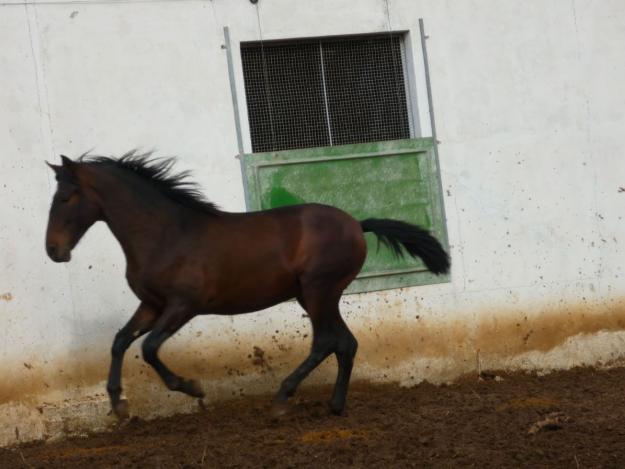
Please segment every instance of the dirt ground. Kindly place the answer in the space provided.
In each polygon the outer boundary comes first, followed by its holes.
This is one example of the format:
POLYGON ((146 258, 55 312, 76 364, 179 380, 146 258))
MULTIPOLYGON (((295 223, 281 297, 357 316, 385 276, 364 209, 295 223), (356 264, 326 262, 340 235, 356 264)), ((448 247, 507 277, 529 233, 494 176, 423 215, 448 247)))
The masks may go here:
POLYGON ((337 417, 328 414, 324 403, 330 392, 328 387, 304 388, 294 400, 291 413, 275 422, 270 416, 270 396, 245 397, 217 404, 197 413, 147 422, 135 419, 109 433, 102 433, 51 444, 31 444, 0 451, 0 467, 48 468, 73 467, 235 468, 316 467, 562 467, 577 468, 600 467, 625 467, 625 368, 602 371, 583 369, 554 373, 543 377, 527 374, 485 374, 483 381, 474 376, 466 377, 451 385, 439 386, 424 383, 412 388, 401 388, 395 385, 353 384, 345 416, 337 417))

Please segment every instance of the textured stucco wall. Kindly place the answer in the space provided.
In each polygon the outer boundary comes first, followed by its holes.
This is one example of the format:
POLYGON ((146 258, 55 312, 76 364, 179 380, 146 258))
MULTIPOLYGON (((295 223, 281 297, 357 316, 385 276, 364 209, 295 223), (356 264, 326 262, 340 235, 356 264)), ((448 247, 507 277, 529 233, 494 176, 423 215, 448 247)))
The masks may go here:
MULTIPOLYGON (((179 169, 191 169, 209 197, 226 210, 245 209, 222 27, 230 27, 245 147, 250 148, 237 43, 248 40, 287 38, 400 30, 409 32, 409 52, 421 128, 429 129, 417 18, 425 18, 446 210, 453 262, 452 283, 344 297, 343 314, 361 342, 354 378, 400 381, 408 385, 426 379, 439 383, 475 369, 478 355, 483 367, 543 369, 619 362, 625 350, 623 219, 625 196, 616 192, 625 182, 625 114, 623 45, 625 41, 625 3, 615 0, 494 1, 383 0, 259 0, 258 9, 245 0, 182 1, 0 2, 0 366, 0 445, 109 426, 104 386, 112 337, 137 305, 124 280, 124 258, 105 226, 95 226, 76 249, 71 264, 55 265, 44 256, 43 238, 54 181, 43 160, 57 160, 59 152, 74 156, 92 148, 101 153, 118 154, 136 146, 180 157, 179 169)), ((274 389, 282 377, 306 355, 310 339, 307 321, 293 302, 266 311, 234 318, 198 317, 164 347, 163 357, 176 370, 202 380, 212 398, 274 389), (254 345, 264 350, 269 366, 255 365, 250 358, 254 345)), ((133 412, 146 416, 192 410, 195 404, 185 397, 170 395, 138 357, 137 343, 126 354, 125 387, 133 412)), ((329 381, 334 377, 334 362, 329 360, 309 381, 329 381)))

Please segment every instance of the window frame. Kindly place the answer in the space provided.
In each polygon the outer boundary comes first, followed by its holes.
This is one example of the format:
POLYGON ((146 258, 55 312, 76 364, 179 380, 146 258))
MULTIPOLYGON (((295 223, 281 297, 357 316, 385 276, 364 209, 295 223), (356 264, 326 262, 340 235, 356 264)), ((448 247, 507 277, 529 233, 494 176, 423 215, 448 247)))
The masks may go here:
MULTIPOLYGON (((401 41, 403 57, 404 81, 408 110, 408 114, 411 127, 411 137, 415 138, 426 137, 433 137, 432 130, 432 123, 428 103, 427 82, 423 47, 418 42, 419 34, 411 30, 393 30, 392 33, 401 35, 403 40, 401 41)), ((230 64, 229 79, 235 113, 234 117, 237 132, 239 155, 253 153, 246 95, 243 73, 243 66, 240 51, 242 44, 260 41, 256 35, 251 37, 243 35, 242 37, 228 27, 224 27, 225 42, 224 47, 230 64)), ((317 40, 321 38, 348 38, 378 34, 389 34, 388 30, 381 32, 365 32, 358 34, 296 37, 287 37, 270 40, 278 42, 291 42, 299 40, 317 40)))
MULTIPOLYGON (((247 92, 245 96, 247 116, 247 133, 249 137, 249 147, 246 147, 246 153, 264 153, 270 151, 286 151, 298 149, 306 149, 337 146, 335 145, 366 143, 365 141, 357 141, 346 143, 335 143, 332 138, 333 134, 330 121, 328 93, 326 88, 325 71, 323 64, 324 46, 330 43, 344 41, 354 41, 372 39, 383 39, 393 37, 399 39, 399 56, 403 81, 404 100, 403 104, 406 110, 407 127, 408 133, 407 138, 415 138, 422 137, 418 120, 418 110, 417 101, 413 91, 414 76, 408 76, 411 68, 407 66, 406 40, 408 35, 408 31, 392 31, 365 34, 330 36, 321 36, 292 39, 280 39, 261 41, 244 41, 240 43, 239 52, 241 59, 241 66, 243 70, 243 49, 250 47, 265 47, 269 48, 277 46, 308 46, 313 45, 319 47, 319 54, 317 58, 321 61, 319 69, 322 74, 322 95, 325 113, 324 118, 325 129, 328 135, 329 144, 294 148, 287 148, 275 150, 264 150, 254 151, 252 147, 252 134, 250 126, 249 111, 247 104, 247 92)), ((242 72, 242 76, 245 92, 245 78, 242 72)), ((382 140, 368 140, 372 141, 384 141, 382 140)))

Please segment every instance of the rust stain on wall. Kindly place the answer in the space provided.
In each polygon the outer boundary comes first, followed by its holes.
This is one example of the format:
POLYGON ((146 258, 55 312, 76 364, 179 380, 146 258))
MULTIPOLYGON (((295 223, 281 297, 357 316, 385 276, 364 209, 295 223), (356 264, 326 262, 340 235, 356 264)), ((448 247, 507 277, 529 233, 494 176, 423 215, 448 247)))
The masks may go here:
MULTIPOLYGON (((359 321, 357 314, 350 314, 348 322, 360 344, 355 370, 364 365, 380 370, 389 369, 415 358, 446 358, 460 362, 474 359, 478 349, 482 356, 511 357, 530 351, 546 352, 564 343, 567 339, 580 334, 592 334, 601 331, 625 331, 625 299, 597 306, 590 304, 563 305, 557 308, 534 308, 507 310, 497 308, 459 317, 458 313, 449 313, 449 319, 435 320, 427 315, 408 315, 401 303, 391 303, 379 309, 378 319, 359 321)), ((161 354, 163 361, 181 375, 206 381, 243 377, 276 384, 307 356, 311 338, 305 334, 299 337, 274 335, 264 341, 246 342, 243 336, 235 342, 211 341, 204 337, 185 338, 184 342, 165 346, 161 354)), ((43 363, 30 359, 26 368, 23 360, 15 365, 15 372, 8 372, 0 385, 0 403, 15 401, 35 401, 37 395, 56 390, 66 393, 99 383, 106 379, 110 361, 109 345, 100 349, 73 354, 74 359, 43 363)), ((167 391, 151 368, 144 363, 137 348, 133 347, 126 355, 124 367, 124 388, 130 399, 148 399, 151 392, 167 391)), ((335 360, 326 360, 319 373, 333 380, 336 369, 335 360)))
POLYGON ((0 294, 0 300, 7 301, 7 302, 12 300, 13 298, 12 294, 9 292, 5 292, 7 293, 0 294))
POLYGON ((588 304, 565 305, 558 308, 521 308, 510 311, 495 309, 481 312, 475 321, 469 318, 434 321, 421 317, 416 321, 400 320, 382 324, 383 319, 367 333, 356 334, 361 344, 361 360, 375 366, 389 366, 415 356, 430 358, 450 357, 458 359, 472 359, 478 350, 484 355, 500 357, 510 357, 531 351, 546 352, 564 343, 568 338, 581 334, 590 334, 602 331, 616 331, 625 330, 625 300, 616 300, 608 304, 599 306, 588 304))

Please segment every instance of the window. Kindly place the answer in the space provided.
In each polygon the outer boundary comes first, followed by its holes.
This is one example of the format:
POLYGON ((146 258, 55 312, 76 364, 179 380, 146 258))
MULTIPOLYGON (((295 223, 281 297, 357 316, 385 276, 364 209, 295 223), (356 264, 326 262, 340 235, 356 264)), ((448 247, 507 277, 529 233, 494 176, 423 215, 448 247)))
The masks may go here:
POLYGON ((402 139, 411 137, 404 78, 401 35, 394 33, 381 35, 341 38, 318 39, 314 41, 249 43, 242 45, 241 52, 253 152, 261 152, 402 139))
MULTIPOLYGON (((316 202, 339 207, 360 220, 371 217, 401 219, 424 226, 446 245, 443 204, 433 138, 414 138, 410 93, 406 78, 405 35, 398 33, 285 41, 250 42, 240 44, 252 153, 244 154, 242 159, 248 208, 255 210, 307 202, 316 202)), ((448 277, 437 277, 429 273, 421 261, 398 259, 387 249, 378 247, 376 238, 367 233, 368 257, 359 276, 348 288, 348 292, 360 292, 447 281, 448 277)))

